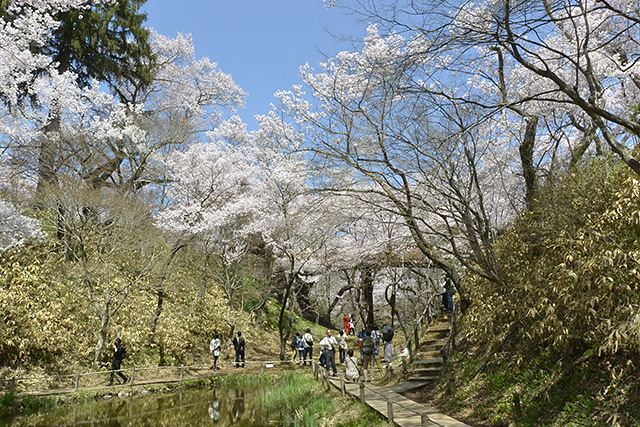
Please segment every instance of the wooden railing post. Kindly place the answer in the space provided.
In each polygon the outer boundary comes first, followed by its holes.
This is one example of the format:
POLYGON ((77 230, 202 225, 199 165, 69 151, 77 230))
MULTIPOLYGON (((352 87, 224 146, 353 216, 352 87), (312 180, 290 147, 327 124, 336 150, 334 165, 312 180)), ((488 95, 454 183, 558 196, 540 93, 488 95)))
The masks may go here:
POLYGON ((130 385, 131 386, 133 386, 135 378, 135 368, 134 366, 131 370, 130 385))
POLYGON ((346 386, 345 381, 343 377, 340 377, 340 386, 343 397, 346 396, 346 386))
POLYGON ((362 403, 365 403, 365 386, 364 382, 360 382, 359 384, 360 390, 360 399, 362 403))
POLYGON ((75 390, 78 390, 79 388, 80 377, 80 373, 79 372, 76 376, 75 385, 75 390))
POLYGON ((391 399, 387 399, 387 412, 388 416, 387 417, 389 421, 393 423, 394 421, 393 405, 393 401, 391 399))
POLYGON ((427 427, 430 423, 429 418, 428 416, 424 414, 420 414, 421 418, 421 426, 423 427, 427 427))
POLYGON ((184 365, 181 365, 180 372, 180 383, 181 385, 183 381, 184 371, 184 365))

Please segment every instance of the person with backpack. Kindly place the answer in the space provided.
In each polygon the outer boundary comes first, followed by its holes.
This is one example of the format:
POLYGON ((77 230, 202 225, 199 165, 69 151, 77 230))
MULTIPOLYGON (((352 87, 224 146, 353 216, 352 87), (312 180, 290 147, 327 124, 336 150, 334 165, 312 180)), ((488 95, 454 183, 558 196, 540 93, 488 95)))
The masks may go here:
POLYGON ((120 370, 121 364, 126 355, 126 351, 121 342, 120 338, 117 338, 114 342, 113 346, 114 352, 112 359, 110 379, 108 386, 113 386, 113 382, 115 377, 116 372, 123 380, 122 384, 126 384, 128 379, 120 370))
POLYGON ((339 360, 340 364, 344 364, 345 363, 347 348, 348 348, 346 340, 346 336, 344 332, 340 331, 338 339, 337 338, 339 353, 339 360))
POLYGON ((299 332, 296 332, 296 334, 292 339, 290 344, 290 348, 292 351, 291 362, 295 362, 296 359, 298 355, 298 342, 299 332))
POLYGON ((324 367, 328 374, 329 368, 332 368, 334 378, 337 374, 337 370, 335 364, 335 352, 337 345, 337 341, 332 335, 332 331, 328 328, 327 334, 319 343, 322 348, 322 355, 324 359, 324 367))
POLYGON ((296 342, 297 344, 297 350, 299 357, 299 362, 300 366, 303 366, 304 350, 304 342, 303 337, 301 332, 297 332, 296 334, 297 338, 296 342))
POLYGON ((313 339, 310 328, 307 328, 306 332, 303 336, 304 353, 303 354, 304 361, 303 365, 306 366, 307 364, 307 356, 309 359, 309 365, 312 365, 313 347, 313 339))
POLYGON ((362 345, 361 349, 363 357, 363 370, 365 382, 374 380, 374 371, 373 366, 375 351, 375 340, 371 336, 371 332, 367 330, 364 333, 362 341, 362 345), (368 379, 367 373, 370 368, 370 379, 368 379))
POLYGON ((347 356, 345 361, 346 365, 345 375, 345 379, 356 382, 359 378, 359 372, 357 366, 357 359, 353 356, 354 352, 351 348, 347 352, 347 356))
POLYGON ((382 335, 377 325, 375 326, 374 326, 371 332, 371 337, 374 339, 375 343, 375 348, 374 352, 376 356, 379 355, 380 345, 382 335))
POLYGON ((210 353, 213 355, 214 359, 213 370, 216 371, 216 370, 220 370, 217 365, 221 350, 221 345, 220 334, 216 334, 210 343, 210 353))
POLYGON ((393 338, 394 334, 394 330, 392 326, 388 325, 384 325, 382 329, 382 339, 384 343, 384 355, 383 362, 391 362, 393 358, 393 347, 391 342, 393 338))
POLYGON ((452 313, 454 309, 454 305, 452 297, 453 293, 453 286, 451 278, 447 275, 445 276, 445 280, 443 285, 444 291, 442 294, 442 301, 444 310, 450 313, 452 313))
POLYGON ((237 332, 237 337, 235 337, 232 342, 235 352, 235 367, 239 369, 241 360, 243 369, 245 366, 245 348, 246 342, 242 336, 241 332, 237 332))

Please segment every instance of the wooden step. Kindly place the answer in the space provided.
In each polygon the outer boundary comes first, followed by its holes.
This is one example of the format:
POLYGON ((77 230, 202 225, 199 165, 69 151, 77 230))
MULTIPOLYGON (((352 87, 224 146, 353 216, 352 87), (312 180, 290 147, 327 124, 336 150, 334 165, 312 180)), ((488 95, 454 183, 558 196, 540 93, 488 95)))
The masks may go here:
POLYGON ((426 377, 440 376, 442 370, 440 366, 435 368, 414 368, 409 372, 419 376, 426 377))
POLYGON ((444 346, 447 340, 446 338, 426 338, 421 341, 421 347, 426 346, 440 346, 440 347, 444 346))
POLYGON ((443 347, 443 345, 424 345, 419 348, 418 353, 430 353, 439 352, 443 347))
POLYGON ((426 358, 418 359, 414 360, 413 364, 418 368, 427 367, 432 367, 441 366, 444 362, 442 358, 438 357, 436 358, 426 358))
POLYGON ((407 381, 422 381, 428 383, 430 383, 438 379, 438 377, 429 378, 415 377, 409 376, 408 378, 407 376, 407 381))
POLYGON ((440 339, 445 338, 449 335, 448 331, 438 331, 432 332, 430 331, 423 335, 422 339, 440 339))
POLYGON ((416 353, 415 356, 416 359, 423 359, 440 358, 442 353, 438 350, 434 351, 428 351, 424 349, 422 349, 416 353))

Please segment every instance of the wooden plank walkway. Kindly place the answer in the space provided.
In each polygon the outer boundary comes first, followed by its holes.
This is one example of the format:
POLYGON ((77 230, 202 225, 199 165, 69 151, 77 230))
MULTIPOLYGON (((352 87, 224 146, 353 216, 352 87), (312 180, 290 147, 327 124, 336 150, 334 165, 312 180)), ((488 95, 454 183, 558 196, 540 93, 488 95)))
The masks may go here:
MULTIPOLYGON (((387 418, 392 418, 395 423, 402 427, 469 427, 468 425, 411 400, 403 396, 388 388, 376 386, 366 382, 364 390, 366 404, 387 418), (396 402, 391 405, 392 417, 389 417, 389 401, 396 402)), ((345 391, 358 399, 361 399, 361 394, 360 383, 355 383, 345 382, 345 391)), ((341 378, 329 378, 330 383, 339 390, 341 390, 341 378)), ((395 389, 402 389, 402 387, 398 387, 395 389)))

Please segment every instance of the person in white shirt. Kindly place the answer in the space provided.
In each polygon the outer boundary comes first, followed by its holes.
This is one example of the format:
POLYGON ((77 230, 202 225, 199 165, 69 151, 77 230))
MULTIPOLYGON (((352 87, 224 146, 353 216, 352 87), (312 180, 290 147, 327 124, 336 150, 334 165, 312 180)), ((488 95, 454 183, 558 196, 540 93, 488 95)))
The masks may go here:
POLYGON ((306 366, 307 364, 307 355, 309 359, 309 365, 311 365, 313 353, 313 338, 311 334, 311 329, 307 328, 306 332, 303 336, 303 343, 304 347, 303 358, 303 365, 306 366))
POLYGON ((359 378, 359 372, 357 366, 357 359, 353 356, 354 352, 351 348, 347 353, 348 355, 346 358, 346 362, 345 379, 356 382, 359 378))
POLYGON ((343 331, 340 331, 337 341, 338 341, 339 353, 339 358, 340 364, 344 364, 345 362, 346 354, 348 346, 346 340, 346 336, 343 331))
POLYGON ((214 361, 213 370, 220 370, 217 366, 218 360, 220 354, 221 346, 220 334, 216 334, 215 336, 210 343, 210 351, 214 358, 214 361))
POLYGON ((333 372, 333 376, 337 376, 337 370, 335 364, 335 351, 338 344, 336 340, 332 335, 332 332, 329 328, 327 331, 327 336, 322 339, 319 343, 322 349, 325 364, 325 368, 328 374, 329 368, 330 366, 333 372))

